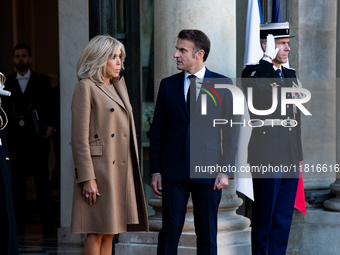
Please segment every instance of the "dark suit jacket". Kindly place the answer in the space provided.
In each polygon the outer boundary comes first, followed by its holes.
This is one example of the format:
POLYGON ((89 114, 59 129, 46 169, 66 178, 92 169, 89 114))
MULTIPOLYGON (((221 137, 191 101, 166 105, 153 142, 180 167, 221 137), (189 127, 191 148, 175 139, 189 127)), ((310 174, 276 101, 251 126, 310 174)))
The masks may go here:
POLYGON ((25 91, 23 94, 16 78, 16 72, 8 76, 5 85, 5 89, 11 92, 11 96, 4 99, 3 105, 8 116, 9 120, 9 126, 7 130, 8 134, 8 140, 12 142, 13 140, 17 141, 21 141, 31 138, 46 134, 46 130, 47 126, 53 126, 55 122, 55 118, 53 114, 51 102, 51 85, 50 78, 45 75, 37 73, 31 70, 31 75, 25 91), (22 128, 19 124, 20 119, 24 121, 25 125, 22 128))
MULTIPOLYGON (((222 101, 222 105, 215 106, 211 98, 207 95, 207 105, 208 115, 201 116, 200 109, 201 95, 206 92, 201 91, 195 108, 192 110, 191 123, 188 109, 186 105, 184 94, 184 72, 162 79, 159 89, 151 131, 150 148, 150 174, 161 172, 163 182, 179 182, 190 176, 189 169, 198 166, 211 165, 235 165, 236 139, 236 127, 232 128, 228 125, 222 125, 213 129, 213 119, 235 119, 232 113, 232 96, 229 90, 225 89, 216 89, 222 101), (223 132, 223 142, 221 136, 221 129, 223 132)), ((220 78, 218 83, 232 84, 230 79, 206 69, 204 83, 214 87, 214 79, 220 78)), ((192 179, 192 181, 200 183, 213 183, 215 176, 211 175, 207 178, 192 179)), ((228 175, 233 176, 229 171, 228 175)))
POLYGON ((54 117, 52 108, 51 91, 51 85, 50 78, 45 75, 37 73, 31 70, 31 75, 24 93, 21 90, 15 73, 8 76, 5 85, 5 89, 11 92, 11 97, 2 97, 3 101, 2 105, 8 116, 9 123, 6 132, 8 144, 8 148, 13 168, 17 175, 19 170, 24 174, 31 175, 30 171, 34 171, 38 164, 43 166, 47 162, 49 151, 49 139, 40 138, 45 135, 47 126, 54 126, 54 117), (19 122, 24 123, 24 125, 20 127, 19 122), (39 161, 36 160, 39 156, 39 161))
MULTIPOLYGON (((242 85, 245 93, 247 94, 247 87, 253 87, 253 104, 255 109, 262 110, 270 109, 272 105, 272 84, 276 83, 278 85, 278 104, 276 109, 272 114, 265 116, 256 115, 250 112, 251 119, 295 119, 299 124, 295 127, 287 128, 289 127, 275 126, 276 127, 266 126, 253 128, 252 134, 248 146, 248 162, 252 165, 283 165, 290 166, 291 164, 298 165, 302 158, 301 131, 300 110, 294 115, 292 105, 288 105, 286 111, 286 115, 281 115, 281 87, 293 87, 293 82, 297 84, 296 74, 294 70, 281 67, 285 78, 281 81, 279 74, 273 69, 273 65, 265 60, 261 60, 259 64, 247 66, 242 73, 242 85)), ((290 92, 287 95, 287 98, 291 98, 290 92)))

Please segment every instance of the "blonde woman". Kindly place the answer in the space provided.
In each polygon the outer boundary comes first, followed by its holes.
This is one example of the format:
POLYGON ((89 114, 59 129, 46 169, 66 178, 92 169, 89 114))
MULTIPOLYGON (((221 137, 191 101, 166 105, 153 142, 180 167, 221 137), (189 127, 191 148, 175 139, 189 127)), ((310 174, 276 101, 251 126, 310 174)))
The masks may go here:
POLYGON ((124 78, 118 78, 125 58, 125 50, 123 45, 115 39, 109 36, 96 36, 86 46, 79 60, 77 68, 78 80, 72 99, 72 136, 71 140, 75 171, 75 178, 72 213, 71 228, 71 233, 87 233, 84 249, 84 254, 112 254, 112 240, 115 234, 130 231, 147 231, 148 227, 146 207, 138 162, 138 150, 133 115, 124 78))

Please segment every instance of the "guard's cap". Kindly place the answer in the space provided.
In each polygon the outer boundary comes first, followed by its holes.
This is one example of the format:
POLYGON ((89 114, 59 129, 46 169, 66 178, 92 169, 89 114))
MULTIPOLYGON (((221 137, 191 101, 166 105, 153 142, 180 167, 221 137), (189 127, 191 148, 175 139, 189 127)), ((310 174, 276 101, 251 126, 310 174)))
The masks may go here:
POLYGON ((269 23, 261 23, 260 26, 260 39, 266 39, 266 38, 268 34, 272 34, 274 38, 291 38, 295 36, 290 35, 289 24, 289 22, 285 21, 287 22, 269 23))

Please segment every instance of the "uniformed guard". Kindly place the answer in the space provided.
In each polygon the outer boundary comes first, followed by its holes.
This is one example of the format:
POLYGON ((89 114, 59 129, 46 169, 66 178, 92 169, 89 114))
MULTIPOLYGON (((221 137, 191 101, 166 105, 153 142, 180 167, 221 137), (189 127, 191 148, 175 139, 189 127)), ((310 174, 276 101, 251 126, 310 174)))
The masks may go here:
MULTIPOLYGON (((11 187, 12 181, 12 176, 8 153, 6 143, 5 134, 3 131, 7 125, 8 121, 7 116, 5 112, 1 106, 1 97, 0 99, 0 240, 1 254, 5 254, 12 255, 18 254, 17 237, 16 225, 15 218, 11 187)), ((0 96, 8 96, 11 94, 7 91, 3 90, 6 78, 0 71, 0 96)))
MULTIPOLYGON (((286 104, 285 109, 281 109, 281 89, 285 87, 299 87, 295 70, 282 65, 287 63, 290 50, 289 42, 291 38, 288 21, 280 23, 265 23, 260 25, 260 32, 261 44, 264 54, 258 64, 246 66, 242 73, 242 85, 245 93, 248 93, 248 88, 252 88, 252 102, 248 101, 256 111, 250 111, 250 116, 252 120, 256 119, 258 123, 253 123, 254 128, 248 146, 248 162, 253 168, 258 170, 257 174, 253 171, 254 193, 255 201, 253 205, 252 232, 252 255, 267 254, 284 255, 286 252, 299 176, 299 163, 302 159, 300 110, 296 107, 286 104)), ((295 93, 286 93, 285 98, 299 98, 301 94, 295 93)))

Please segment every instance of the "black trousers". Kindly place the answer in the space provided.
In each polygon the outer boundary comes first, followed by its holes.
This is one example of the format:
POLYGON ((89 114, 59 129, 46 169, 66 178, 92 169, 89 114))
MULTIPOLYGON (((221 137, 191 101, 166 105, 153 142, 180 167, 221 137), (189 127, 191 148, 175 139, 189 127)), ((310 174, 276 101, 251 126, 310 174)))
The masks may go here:
POLYGON ((297 178, 262 178, 258 179, 253 179, 254 189, 254 196, 255 200, 253 204, 252 233, 252 255, 285 255, 287 247, 290 229, 293 215, 294 205, 298 182, 297 178))
POLYGON ((48 234, 52 232, 54 221, 54 216, 53 201, 48 168, 48 158, 50 150, 50 140, 38 137, 34 139, 23 141, 20 147, 13 148, 13 144, 10 145, 10 157, 12 165, 13 177, 13 198, 16 215, 18 234, 22 235, 25 231, 25 224, 27 217, 27 210, 25 210, 25 205, 27 189, 25 179, 25 177, 32 176, 34 180, 40 213, 42 214, 42 222, 43 220, 45 234, 48 234))
POLYGON ((8 241, 9 233, 8 218, 7 211, 6 192, 4 188, 3 178, 1 172, 0 173, 0 245, 2 254, 8 254, 8 245, 9 239, 8 241))
POLYGON ((217 255, 217 220, 218 208, 221 198, 222 190, 213 190, 213 184, 203 184, 192 182, 188 177, 184 181, 173 183, 162 183, 162 189, 162 228, 159 234, 157 253, 159 255, 176 255, 177 253, 178 244, 185 220, 186 208, 190 193, 191 193, 193 202, 195 231, 197 236, 197 254, 202 255, 217 255))

